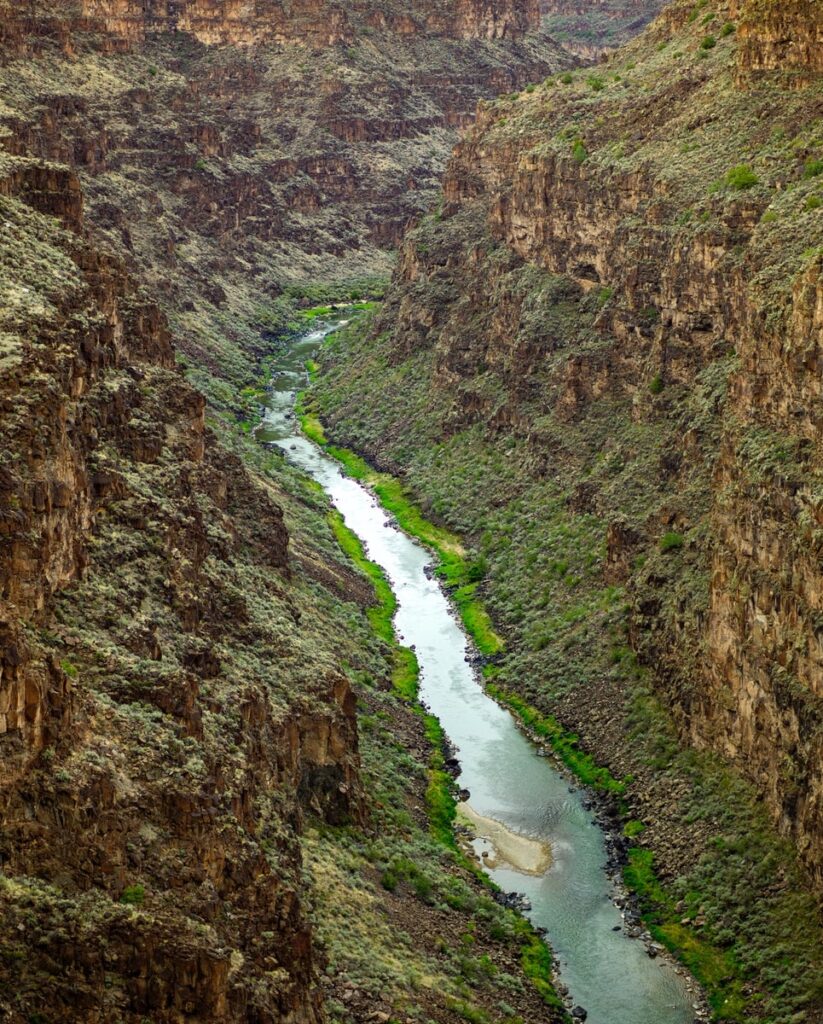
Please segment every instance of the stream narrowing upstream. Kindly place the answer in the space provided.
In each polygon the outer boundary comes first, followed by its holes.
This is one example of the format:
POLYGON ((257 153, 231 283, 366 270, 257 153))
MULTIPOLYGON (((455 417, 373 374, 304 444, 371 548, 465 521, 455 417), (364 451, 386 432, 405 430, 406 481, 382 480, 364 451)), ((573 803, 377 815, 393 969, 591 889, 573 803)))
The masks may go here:
POLYGON ((342 473, 339 464, 302 435, 293 414, 296 393, 306 386, 305 365, 336 325, 325 325, 295 340, 277 359, 263 422, 256 433, 260 442, 277 444, 292 462, 321 484, 351 530, 362 540, 369 558, 383 568, 398 599, 395 628, 403 644, 414 647, 420 666, 420 697, 440 721, 461 763, 460 785, 470 791, 466 815, 478 837, 473 844, 486 869, 504 891, 524 893, 532 908, 526 913, 535 926, 543 928, 557 960, 561 982, 568 988, 573 1004, 586 1008, 588 1024, 692 1024, 702 1003, 694 984, 663 955, 651 959, 643 942, 629 936, 620 908, 614 903, 615 885, 606 870, 606 840, 584 795, 519 731, 511 714, 485 694, 468 659, 471 646, 437 581, 429 577, 432 553, 393 526, 371 492, 342 473))

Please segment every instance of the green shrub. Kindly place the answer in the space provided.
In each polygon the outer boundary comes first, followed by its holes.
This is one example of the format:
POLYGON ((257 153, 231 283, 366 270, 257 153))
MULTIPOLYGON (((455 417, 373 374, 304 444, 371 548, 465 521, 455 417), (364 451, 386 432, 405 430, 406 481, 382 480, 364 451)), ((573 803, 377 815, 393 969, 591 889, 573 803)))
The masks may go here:
POLYGON ((573 157, 578 164, 582 164, 588 159, 588 152, 585 145, 581 139, 577 139, 574 143, 572 153, 573 157))
POLYGON ((700 45, 702 50, 707 51, 713 49, 716 45, 717 41, 714 35, 708 34, 710 35, 705 36, 700 45))
POLYGON ((721 37, 725 38, 735 33, 737 27, 731 22, 726 22, 720 32, 721 37))
POLYGON ((120 902, 129 905, 141 905, 145 898, 145 887, 140 883, 126 887, 120 897, 120 902))
POLYGON ((749 165, 739 165, 729 170, 725 178, 725 183, 727 187, 736 190, 746 190, 754 187, 759 184, 759 178, 749 165))
POLYGON ((816 195, 812 195, 807 198, 805 205, 805 209, 808 211, 819 209, 823 203, 820 196, 816 195))
POLYGON ((661 375, 657 374, 652 380, 649 385, 649 389, 652 394, 657 395, 663 391, 664 385, 661 375))
POLYGON ((571 84, 573 80, 573 76, 570 72, 566 72, 559 79, 562 84, 571 84))
POLYGON ((605 87, 605 83, 601 77, 597 76, 590 76, 587 80, 589 85, 593 91, 598 92, 602 91, 605 87))
POLYGON ((660 548, 662 552, 666 552, 681 549, 684 544, 684 538, 682 534, 675 532, 667 532, 662 538, 660 544, 660 548))
POLYGON ((823 175, 823 159, 809 159, 806 163, 803 176, 807 180, 823 175))

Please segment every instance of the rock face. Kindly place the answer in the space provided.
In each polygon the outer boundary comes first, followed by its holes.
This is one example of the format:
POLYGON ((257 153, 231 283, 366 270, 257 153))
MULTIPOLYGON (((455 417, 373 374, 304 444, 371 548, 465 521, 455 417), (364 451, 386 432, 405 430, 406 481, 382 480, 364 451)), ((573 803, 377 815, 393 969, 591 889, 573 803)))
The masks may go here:
POLYGON ((298 593, 290 594, 289 537, 269 489, 218 448, 204 424, 204 400, 176 371, 166 321, 137 291, 119 263, 96 249, 85 233, 78 179, 69 171, 28 160, 12 160, 0 175, 0 262, 3 268, 0 429, 0 758, 3 886, 2 946, 26 959, 25 981, 10 986, 7 971, 19 972, 18 955, 5 957, 0 1008, 7 1021, 31 1020, 38 1011, 81 1022, 103 1019, 313 1021, 320 1019, 315 952, 301 905, 300 852, 296 837, 303 807, 334 824, 361 819, 354 697, 331 657, 297 657, 310 683, 277 669, 278 647, 290 641, 260 615, 300 616, 298 593))
MULTIPOLYGON (((631 168, 611 167, 608 174, 585 152, 606 146, 607 138, 587 120, 582 161, 569 150, 535 147, 536 132, 516 144, 499 127, 500 113, 490 108, 457 152, 444 185, 448 214, 479 198, 488 206, 493 233, 525 261, 573 279, 582 289, 614 288, 619 298, 603 312, 597 327, 615 339, 608 367, 584 357, 569 363, 558 401, 565 417, 579 418, 599 391, 629 389, 638 419, 651 414, 637 372, 687 386, 717 357, 718 345, 732 347, 739 360, 726 406, 728 421, 713 470, 710 521, 713 541, 709 603, 699 628, 704 646, 701 683, 678 678, 676 665, 684 661, 676 631, 664 642, 672 676, 669 697, 691 742, 720 750, 754 778, 782 828, 794 838, 811 871, 823 882, 823 751, 820 727, 823 666, 817 620, 821 611, 820 495, 815 483, 823 467, 821 397, 823 289, 819 256, 805 257, 779 293, 767 296, 759 285, 775 256, 762 239, 761 219, 774 194, 744 191, 713 211, 718 219, 708 231, 671 230, 677 207, 677 185, 663 176, 661 165, 633 160, 631 168), (764 446, 786 444, 785 467, 753 468, 757 436, 764 446), (745 254, 736 266, 730 255, 742 248, 745 254), (772 302, 781 312, 767 315, 772 302)), ((812 81, 797 110, 818 107, 822 20, 818 4, 767 5, 744 10, 736 73, 777 68, 792 90, 812 81), (778 38, 782 59, 772 58, 778 38)), ((700 78, 679 76, 667 91, 675 108, 668 121, 674 130, 699 111, 700 78)), ((821 241, 819 213, 806 217, 808 242, 821 241)), ((757 102, 757 94, 739 83, 734 101, 757 102)), ((541 101, 549 119, 557 118, 555 95, 541 101)), ((666 114, 644 129, 647 138, 664 129, 666 114)), ((803 162, 788 170, 790 182, 803 176, 803 162)), ((668 11, 669 25, 677 25, 684 7, 668 11)))
POLYGON ((665 0, 542 0, 540 5, 546 30, 568 49, 584 58, 591 60, 597 59, 605 50, 614 48, 628 41, 639 33, 663 8, 665 0))
POLYGON ((105 31, 130 43, 142 42, 152 34, 186 32, 205 45, 227 44, 245 46, 273 43, 296 44, 309 47, 326 47, 354 42, 360 18, 368 26, 383 28, 409 35, 426 34, 469 39, 516 39, 537 28, 539 14, 536 0, 519 3, 512 0, 460 0, 456 3, 434 2, 415 6, 398 2, 387 4, 362 2, 334 8, 325 0, 300 0, 288 4, 276 0, 150 0, 81 0, 81 14, 102 26, 105 31))
POLYGON ((798 88, 810 85, 823 70, 823 33, 818 6, 811 0, 790 0, 784 4, 769 0, 759 3, 747 3, 743 0, 738 0, 730 6, 731 17, 740 17, 741 54, 740 59, 741 71, 745 73, 772 72, 794 72, 798 88))
POLYGON ((285 287, 324 280, 350 281, 389 274, 392 250, 408 223, 431 205, 457 131, 472 119, 477 100, 522 87, 572 63, 572 58, 539 31, 539 13, 533 0, 467 0, 463 4, 424 0, 338 5, 322 0, 289 3, 143 2, 87 0, 82 4, 33 4, 24 17, 18 4, 1 4, 0 75, 4 97, 0 147, 75 166, 84 184, 89 217, 182 329, 179 343, 188 356, 212 372, 244 381, 259 353, 259 317, 285 287), (234 345, 227 357, 226 334, 234 345))

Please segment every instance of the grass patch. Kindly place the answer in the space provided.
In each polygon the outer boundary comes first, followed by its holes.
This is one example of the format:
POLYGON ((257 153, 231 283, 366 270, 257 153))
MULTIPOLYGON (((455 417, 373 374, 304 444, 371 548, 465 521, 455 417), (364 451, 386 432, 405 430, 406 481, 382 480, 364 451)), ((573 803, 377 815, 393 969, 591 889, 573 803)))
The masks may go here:
POLYGON ((397 607, 396 597, 381 568, 367 558, 362 544, 358 537, 348 528, 339 512, 333 510, 330 514, 331 526, 339 546, 369 579, 375 590, 376 604, 368 609, 367 614, 374 632, 387 643, 392 644, 396 643, 393 620, 397 607))
POLYGON ((622 796, 626 791, 627 785, 625 781, 614 778, 606 768, 597 765, 593 757, 579 749, 577 735, 569 732, 552 716, 544 715, 517 695, 505 690, 487 679, 486 689, 498 702, 516 713, 523 723, 540 738, 546 740, 565 765, 583 784, 601 792, 622 796))
POLYGON ((738 968, 730 954, 699 937, 691 927, 681 923, 681 916, 655 874, 652 851, 636 847, 629 850, 629 861, 624 870, 624 880, 627 886, 639 895, 644 920, 653 936, 684 964, 703 986, 718 1020, 732 1022, 745 1021, 747 1001, 738 968))

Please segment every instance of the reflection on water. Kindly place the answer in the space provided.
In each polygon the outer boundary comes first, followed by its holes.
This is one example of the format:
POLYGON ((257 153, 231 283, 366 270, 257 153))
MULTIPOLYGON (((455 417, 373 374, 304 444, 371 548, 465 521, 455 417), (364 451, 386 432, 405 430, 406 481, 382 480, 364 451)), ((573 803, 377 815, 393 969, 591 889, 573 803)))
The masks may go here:
POLYGON ((559 963, 562 978, 574 1001, 587 1009, 589 1024, 692 1024, 694 999, 681 975, 665 960, 649 958, 643 944, 624 934, 621 914, 611 899, 611 884, 604 867, 606 855, 603 833, 565 778, 519 733, 510 714, 485 695, 467 661, 467 641, 437 583, 426 576, 431 554, 396 529, 387 528, 387 517, 368 491, 343 475, 337 464, 296 432, 292 411, 295 392, 305 386, 304 362, 318 349, 328 327, 297 340, 279 360, 265 419, 257 435, 262 442, 281 446, 289 459, 319 481, 350 527, 365 544, 369 557, 384 568, 398 596, 397 629, 407 645, 414 645, 421 669, 421 697, 440 721, 457 750, 462 769, 460 785, 468 789, 474 814, 503 824, 505 831, 551 845, 550 865, 537 875, 519 871, 501 855, 488 871, 504 890, 525 893, 531 903, 530 920, 544 928, 559 963))

